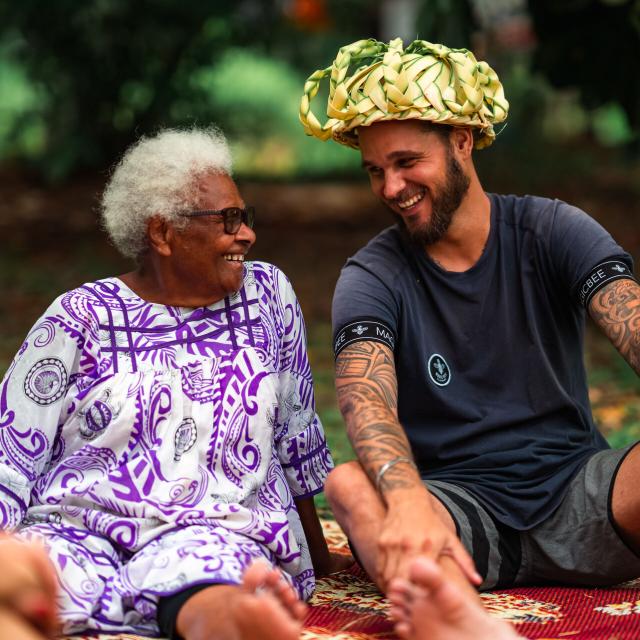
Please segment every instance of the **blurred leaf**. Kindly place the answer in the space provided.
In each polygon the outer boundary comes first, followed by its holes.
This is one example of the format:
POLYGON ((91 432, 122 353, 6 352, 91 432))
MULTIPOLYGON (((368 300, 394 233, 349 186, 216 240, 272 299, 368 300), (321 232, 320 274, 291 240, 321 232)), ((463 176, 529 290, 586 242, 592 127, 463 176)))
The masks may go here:
POLYGON ((618 103, 626 114, 630 126, 637 133, 640 126, 640 75, 631 68, 640 58, 640 31, 637 27, 636 21, 640 11, 640 0, 627 0, 623 2, 606 2, 602 0, 529 0, 529 9, 534 22, 538 43, 534 56, 533 70, 541 72, 555 88, 578 88, 583 105, 590 110, 614 101, 618 103))

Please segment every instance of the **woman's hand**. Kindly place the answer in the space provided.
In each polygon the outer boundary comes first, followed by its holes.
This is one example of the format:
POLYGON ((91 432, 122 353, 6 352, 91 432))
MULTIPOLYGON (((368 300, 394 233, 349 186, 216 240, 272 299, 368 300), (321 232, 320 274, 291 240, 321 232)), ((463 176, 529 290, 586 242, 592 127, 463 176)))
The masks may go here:
POLYGON ((320 577, 340 572, 350 568, 354 564, 355 560, 351 554, 346 554, 333 552, 329 552, 329 561, 326 567, 321 567, 321 572, 317 572, 315 576, 320 577))

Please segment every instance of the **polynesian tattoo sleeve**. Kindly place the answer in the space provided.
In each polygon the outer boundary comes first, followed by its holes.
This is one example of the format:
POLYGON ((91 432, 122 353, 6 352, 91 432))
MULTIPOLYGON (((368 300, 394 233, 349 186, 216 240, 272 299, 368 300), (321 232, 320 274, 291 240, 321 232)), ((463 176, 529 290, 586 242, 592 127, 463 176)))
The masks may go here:
POLYGON ((640 284, 630 279, 620 279, 607 284, 593 295, 589 307, 589 312, 592 318, 614 345, 636 373, 640 376, 640 284))
MULTIPOLYGON (((343 349, 336 360, 336 387, 339 406, 347 425, 348 435, 360 462, 371 480, 375 485, 377 475, 385 463, 401 457, 412 459, 411 448, 397 415, 397 381, 393 355, 388 346, 372 341, 359 341, 343 349)), ((420 481, 416 472, 409 464, 396 464, 385 473, 379 487, 383 493, 396 489, 408 488, 420 481)))

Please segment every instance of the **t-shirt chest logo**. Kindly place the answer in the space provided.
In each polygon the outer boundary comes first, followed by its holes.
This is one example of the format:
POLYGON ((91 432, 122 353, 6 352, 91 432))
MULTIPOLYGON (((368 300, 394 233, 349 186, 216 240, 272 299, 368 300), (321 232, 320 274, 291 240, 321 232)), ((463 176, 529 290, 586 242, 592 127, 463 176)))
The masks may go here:
POLYGON ((451 371, 445 359, 440 355, 436 353, 430 356, 427 366, 429 375, 432 381, 439 386, 447 386, 451 380, 451 371))

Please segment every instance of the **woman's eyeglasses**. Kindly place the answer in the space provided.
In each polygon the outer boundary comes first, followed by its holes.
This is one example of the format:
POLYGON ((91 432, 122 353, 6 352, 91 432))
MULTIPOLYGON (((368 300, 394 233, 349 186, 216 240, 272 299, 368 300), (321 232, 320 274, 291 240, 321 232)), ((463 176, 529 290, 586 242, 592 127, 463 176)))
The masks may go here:
POLYGON ((196 217, 214 215, 222 216, 225 234, 236 234, 243 223, 252 229, 254 225, 255 215, 255 208, 250 206, 245 208, 235 207, 229 207, 218 210, 197 210, 179 214, 181 217, 196 217))

